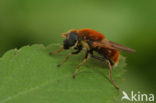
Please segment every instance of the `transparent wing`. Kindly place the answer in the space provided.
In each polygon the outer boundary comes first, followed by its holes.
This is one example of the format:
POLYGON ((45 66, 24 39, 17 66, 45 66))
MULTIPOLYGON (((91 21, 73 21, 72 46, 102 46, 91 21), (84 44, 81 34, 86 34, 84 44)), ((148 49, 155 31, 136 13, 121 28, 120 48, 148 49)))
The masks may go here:
POLYGON ((105 40, 102 41, 98 42, 100 41, 97 41, 93 42, 92 46, 95 47, 101 47, 111 49, 115 49, 121 51, 134 53, 137 51, 135 50, 122 45, 116 43, 111 41, 105 40))

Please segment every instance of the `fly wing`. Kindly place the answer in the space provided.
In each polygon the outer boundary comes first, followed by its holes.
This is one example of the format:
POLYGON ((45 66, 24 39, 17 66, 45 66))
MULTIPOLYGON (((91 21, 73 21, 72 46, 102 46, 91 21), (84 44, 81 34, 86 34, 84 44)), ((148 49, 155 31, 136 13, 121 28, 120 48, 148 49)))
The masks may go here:
POLYGON ((105 40, 101 41, 102 42, 97 41, 93 42, 93 47, 101 47, 110 49, 114 49, 122 51, 127 52, 135 53, 137 51, 135 50, 122 45, 115 43, 111 41, 105 40))
POLYGON ((135 53, 137 51, 135 50, 122 45, 115 43, 111 41, 108 41, 112 48, 113 47, 115 49, 127 52, 135 53))

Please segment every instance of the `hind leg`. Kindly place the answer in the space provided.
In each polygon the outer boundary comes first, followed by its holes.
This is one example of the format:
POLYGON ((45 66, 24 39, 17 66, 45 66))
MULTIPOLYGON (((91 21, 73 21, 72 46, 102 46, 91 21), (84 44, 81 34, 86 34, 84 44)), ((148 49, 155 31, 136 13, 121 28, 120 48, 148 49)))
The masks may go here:
POLYGON ((107 64, 108 64, 109 72, 109 77, 111 81, 115 88, 119 90, 119 88, 116 84, 112 78, 111 71, 112 73, 112 68, 109 60, 106 60, 107 64))
POLYGON ((112 78, 111 71, 112 73, 112 69, 110 61, 105 58, 92 55, 94 54, 92 53, 91 52, 91 57, 95 58, 96 59, 101 61, 105 61, 107 63, 109 70, 109 76, 110 80, 115 88, 118 89, 120 88, 116 85, 116 84, 112 78))

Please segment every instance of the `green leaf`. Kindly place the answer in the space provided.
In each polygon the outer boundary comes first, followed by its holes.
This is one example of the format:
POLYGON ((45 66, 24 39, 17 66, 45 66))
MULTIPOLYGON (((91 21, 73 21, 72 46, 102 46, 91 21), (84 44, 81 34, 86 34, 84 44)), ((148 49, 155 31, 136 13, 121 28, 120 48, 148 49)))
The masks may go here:
MULTIPOLYGON (((74 80, 72 77, 73 74, 77 65, 82 61, 83 57, 83 53, 76 55, 71 56, 68 62, 61 67, 57 67, 56 65, 61 62, 69 51, 64 51, 59 54, 55 55, 49 56, 48 52, 57 50, 61 46, 57 45, 53 45, 46 47, 42 45, 35 45, 31 46, 26 46, 18 50, 16 49, 8 51, 0 60, 0 99, 0 103, 115 103, 116 99, 120 92, 116 89, 115 89, 111 83, 106 77, 108 77, 108 69, 106 69, 104 63, 90 58, 87 63, 82 66, 79 71, 76 78, 74 80)), ((114 81, 116 82, 119 87, 122 81, 122 74, 126 71, 122 68, 126 65, 124 57, 121 56, 120 61, 118 66, 114 68, 112 73, 114 81)))

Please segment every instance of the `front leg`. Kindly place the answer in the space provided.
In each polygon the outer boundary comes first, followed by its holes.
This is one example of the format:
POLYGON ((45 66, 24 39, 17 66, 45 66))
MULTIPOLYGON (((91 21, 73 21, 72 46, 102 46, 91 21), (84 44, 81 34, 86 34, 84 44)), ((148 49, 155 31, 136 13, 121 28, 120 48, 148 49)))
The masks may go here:
POLYGON ((64 61, 61 61, 63 62, 57 65, 59 67, 64 64, 64 63, 68 61, 69 57, 73 54, 77 54, 82 50, 80 49, 76 50, 78 51, 67 53, 69 54, 65 57, 64 61))
POLYGON ((57 54, 63 51, 64 47, 62 47, 57 51, 48 53, 50 54, 48 55, 57 54))

